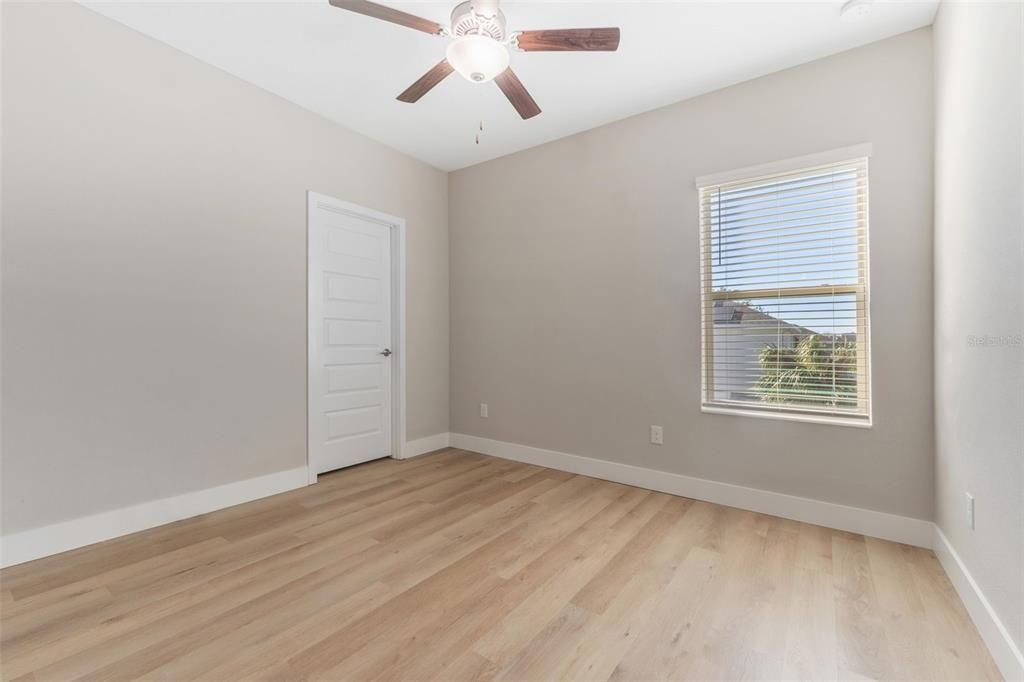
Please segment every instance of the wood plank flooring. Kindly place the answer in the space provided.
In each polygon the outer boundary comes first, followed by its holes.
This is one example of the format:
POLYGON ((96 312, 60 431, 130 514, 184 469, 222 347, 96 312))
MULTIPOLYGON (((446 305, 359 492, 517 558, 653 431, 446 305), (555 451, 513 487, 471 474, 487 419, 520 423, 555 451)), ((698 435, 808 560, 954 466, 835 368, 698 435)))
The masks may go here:
POLYGON ((0 671, 4 680, 403 680, 907 679, 999 680, 999 673, 947 578, 931 551, 451 449, 409 461, 382 460, 324 476, 313 486, 7 569, 0 573, 0 671))

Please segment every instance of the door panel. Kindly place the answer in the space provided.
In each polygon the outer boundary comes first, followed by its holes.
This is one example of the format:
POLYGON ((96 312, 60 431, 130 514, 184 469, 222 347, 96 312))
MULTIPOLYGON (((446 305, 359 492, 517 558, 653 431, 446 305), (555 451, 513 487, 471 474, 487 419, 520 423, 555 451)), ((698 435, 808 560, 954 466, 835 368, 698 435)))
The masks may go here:
POLYGON ((364 365, 336 365, 327 368, 327 391, 331 394, 364 390, 375 390, 381 385, 383 379, 380 365, 375 363, 364 365))
POLYGON ((391 302, 391 226, 371 217, 363 216, 326 198, 311 194, 309 208, 309 424, 309 457, 314 472, 320 473, 392 454, 392 358, 380 353, 392 347, 391 302))

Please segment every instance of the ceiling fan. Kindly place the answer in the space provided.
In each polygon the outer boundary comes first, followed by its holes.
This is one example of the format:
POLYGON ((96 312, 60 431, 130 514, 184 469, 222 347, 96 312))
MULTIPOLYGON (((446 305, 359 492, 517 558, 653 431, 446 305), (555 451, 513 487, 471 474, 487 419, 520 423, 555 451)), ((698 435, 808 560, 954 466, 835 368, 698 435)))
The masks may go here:
POLYGON ((457 5, 452 12, 450 27, 389 7, 365 0, 329 0, 333 6, 428 33, 453 39, 447 48, 446 57, 396 97, 402 102, 415 103, 455 70, 471 82, 482 83, 494 80, 523 119, 529 119, 542 111, 510 67, 509 46, 525 52, 548 51, 616 51, 621 37, 619 28, 600 28, 533 30, 508 33, 504 14, 498 8, 498 0, 468 0, 457 5))

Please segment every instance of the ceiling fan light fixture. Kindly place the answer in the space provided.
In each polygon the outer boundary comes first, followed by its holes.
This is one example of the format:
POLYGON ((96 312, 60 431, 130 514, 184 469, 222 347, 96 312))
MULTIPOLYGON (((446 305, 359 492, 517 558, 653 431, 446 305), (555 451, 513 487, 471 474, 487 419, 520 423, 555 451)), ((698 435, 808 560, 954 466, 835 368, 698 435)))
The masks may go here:
POLYGON ((501 43, 487 36, 474 34, 461 36, 448 45, 445 58, 453 68, 469 81, 476 83, 489 82, 509 67, 510 59, 507 48, 501 43))
MULTIPOLYGON (((454 39, 447 47, 446 56, 397 96, 397 101, 414 104, 456 70, 471 83, 483 83, 493 80, 523 120, 529 119, 541 113, 541 109, 511 68, 505 17, 499 6, 500 0, 463 0, 452 10, 450 27, 368 0, 329 0, 331 6, 403 26, 429 34, 454 39)), ((619 27, 596 27, 518 31, 512 37, 511 42, 521 52, 615 52, 619 47, 620 31, 619 27)), ((850 2, 869 2, 873 0, 846 0, 850 2)))

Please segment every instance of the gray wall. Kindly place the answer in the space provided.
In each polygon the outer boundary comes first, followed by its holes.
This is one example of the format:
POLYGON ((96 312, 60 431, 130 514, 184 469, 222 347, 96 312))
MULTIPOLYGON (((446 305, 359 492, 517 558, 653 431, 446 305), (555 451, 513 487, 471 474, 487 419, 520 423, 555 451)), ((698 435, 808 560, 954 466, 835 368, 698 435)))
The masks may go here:
POLYGON ((934 29, 936 93, 935 240, 936 520, 1020 648, 1024 648, 1024 273, 1024 41, 1024 4, 945 3, 941 6, 934 29), (975 496, 976 527, 972 532, 967 521, 965 492, 975 496))
POLYGON ((927 519, 933 515, 932 273, 933 83, 930 29, 923 29, 663 108, 450 175, 452 431, 470 434, 927 519), (871 164, 871 256, 874 428, 862 429, 701 413, 697 194, 694 177, 865 142, 875 146, 871 164), (665 426, 665 445, 648 445, 648 425, 665 426), (479 418, 479 402, 489 403, 490 418, 479 418))
POLYGON ((305 231, 307 188, 408 219, 408 437, 416 438, 448 430, 448 268, 446 175, 74 4, 3 4, 3 314, 3 534, 118 507, 305 465, 305 231))

